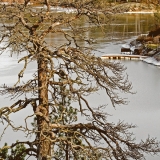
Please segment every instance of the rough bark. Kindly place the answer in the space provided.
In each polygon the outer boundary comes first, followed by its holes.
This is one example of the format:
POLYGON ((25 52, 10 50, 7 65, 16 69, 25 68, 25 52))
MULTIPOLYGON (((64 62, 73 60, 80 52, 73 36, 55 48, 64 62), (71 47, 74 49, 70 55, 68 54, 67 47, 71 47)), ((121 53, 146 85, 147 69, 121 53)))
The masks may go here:
POLYGON ((38 149, 38 159, 41 160, 47 160, 47 159, 51 154, 51 147, 50 136, 48 132, 49 128, 48 118, 49 116, 48 96, 48 88, 47 71, 47 60, 43 57, 45 56, 39 56, 38 61, 38 79, 39 97, 39 104, 37 108, 37 113, 39 112, 43 114, 37 116, 38 133, 38 137, 37 137, 39 142, 38 149))

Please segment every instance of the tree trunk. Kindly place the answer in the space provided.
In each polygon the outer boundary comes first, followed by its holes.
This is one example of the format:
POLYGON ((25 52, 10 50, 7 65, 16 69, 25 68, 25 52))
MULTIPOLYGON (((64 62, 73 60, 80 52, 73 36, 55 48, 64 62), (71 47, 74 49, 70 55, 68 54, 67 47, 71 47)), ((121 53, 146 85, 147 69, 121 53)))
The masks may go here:
POLYGON ((47 70, 47 60, 43 57, 45 56, 40 56, 38 59, 38 85, 39 89, 38 93, 39 95, 39 104, 37 108, 38 112, 43 114, 41 115, 43 116, 38 115, 37 117, 38 133, 38 137, 39 144, 37 148, 38 148, 38 160, 48 160, 51 154, 51 143, 49 139, 50 139, 49 130, 49 124, 47 120, 49 119, 49 114, 48 97, 48 87, 47 70))

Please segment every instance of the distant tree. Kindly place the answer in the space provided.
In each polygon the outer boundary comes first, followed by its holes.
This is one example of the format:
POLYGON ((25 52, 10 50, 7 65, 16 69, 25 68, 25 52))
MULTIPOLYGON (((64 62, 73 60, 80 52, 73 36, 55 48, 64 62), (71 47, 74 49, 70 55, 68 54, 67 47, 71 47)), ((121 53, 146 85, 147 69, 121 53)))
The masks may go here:
MULTIPOLYGON (((94 55, 93 44, 94 40, 88 34, 91 28, 97 26, 104 32, 103 26, 112 20, 112 14, 115 13, 110 7, 100 8, 95 8, 94 1, 90 0, 74 1, 54 1, 45 0, 40 3, 38 7, 28 5, 29 0, 25 0, 25 4, 20 4, 4 5, 0 6, 0 16, 2 25, 0 31, 0 48, 1 54, 11 53, 11 55, 16 54, 19 58, 18 63, 24 62, 24 65, 18 75, 18 80, 12 87, 4 83, 1 87, 0 94, 16 100, 14 104, 0 108, 0 115, 5 128, 2 132, 1 138, 5 134, 5 130, 10 126, 14 130, 23 132, 28 136, 36 135, 34 140, 19 141, 12 144, 9 148, 12 148, 21 144, 25 144, 25 149, 21 153, 31 156, 35 156, 38 160, 57 159, 65 160, 74 159, 88 159, 95 160, 106 159, 115 160, 142 159, 145 153, 155 154, 160 152, 159 143, 154 139, 150 138, 137 144, 131 134, 128 130, 136 126, 121 122, 116 124, 108 122, 106 110, 106 106, 102 105, 96 107, 91 105, 87 97, 101 89, 105 91, 107 97, 109 97, 113 107, 120 104, 126 104, 125 99, 119 96, 118 92, 131 93, 132 87, 124 73, 125 69, 121 64, 117 62, 103 61, 101 58, 94 55), (22 110, 28 109, 32 107, 33 113, 32 115, 27 114, 24 118, 25 125, 17 126, 11 118, 12 113, 17 114, 22 110), (27 69, 30 65, 30 61, 37 65, 33 73, 33 77, 28 77, 27 81, 23 78, 27 69), (33 128, 30 127, 27 121, 30 117, 34 119, 33 128), (66 11, 67 12, 55 12, 53 6, 66 11), (48 42, 46 37, 51 37, 52 41, 48 42), (60 39, 57 44, 55 37, 60 39), (83 27, 82 22, 85 24, 83 27)), ((17 151, 13 150, 17 154, 17 151)))

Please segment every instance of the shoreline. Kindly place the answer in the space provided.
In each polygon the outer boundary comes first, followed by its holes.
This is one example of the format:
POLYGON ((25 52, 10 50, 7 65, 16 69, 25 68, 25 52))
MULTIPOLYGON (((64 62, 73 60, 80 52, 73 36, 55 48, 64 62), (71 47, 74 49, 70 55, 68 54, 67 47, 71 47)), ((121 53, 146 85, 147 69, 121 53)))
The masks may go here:
POLYGON ((156 11, 127 11, 129 12, 124 12, 124 14, 150 14, 159 13, 156 11))

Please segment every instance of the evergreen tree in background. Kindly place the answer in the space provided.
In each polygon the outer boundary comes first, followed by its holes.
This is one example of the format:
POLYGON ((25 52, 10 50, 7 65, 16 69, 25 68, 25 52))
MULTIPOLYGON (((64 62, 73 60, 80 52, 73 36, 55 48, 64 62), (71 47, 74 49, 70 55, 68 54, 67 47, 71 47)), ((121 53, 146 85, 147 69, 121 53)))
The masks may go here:
POLYGON ((0 154, 0 159, 3 160, 3 159, 6 160, 25 160, 26 153, 24 152, 26 148, 25 147, 23 144, 18 144, 14 147, 11 149, 11 153, 9 155, 8 151, 9 151, 7 147, 7 143, 6 142, 2 148, 1 147, 0 154))

